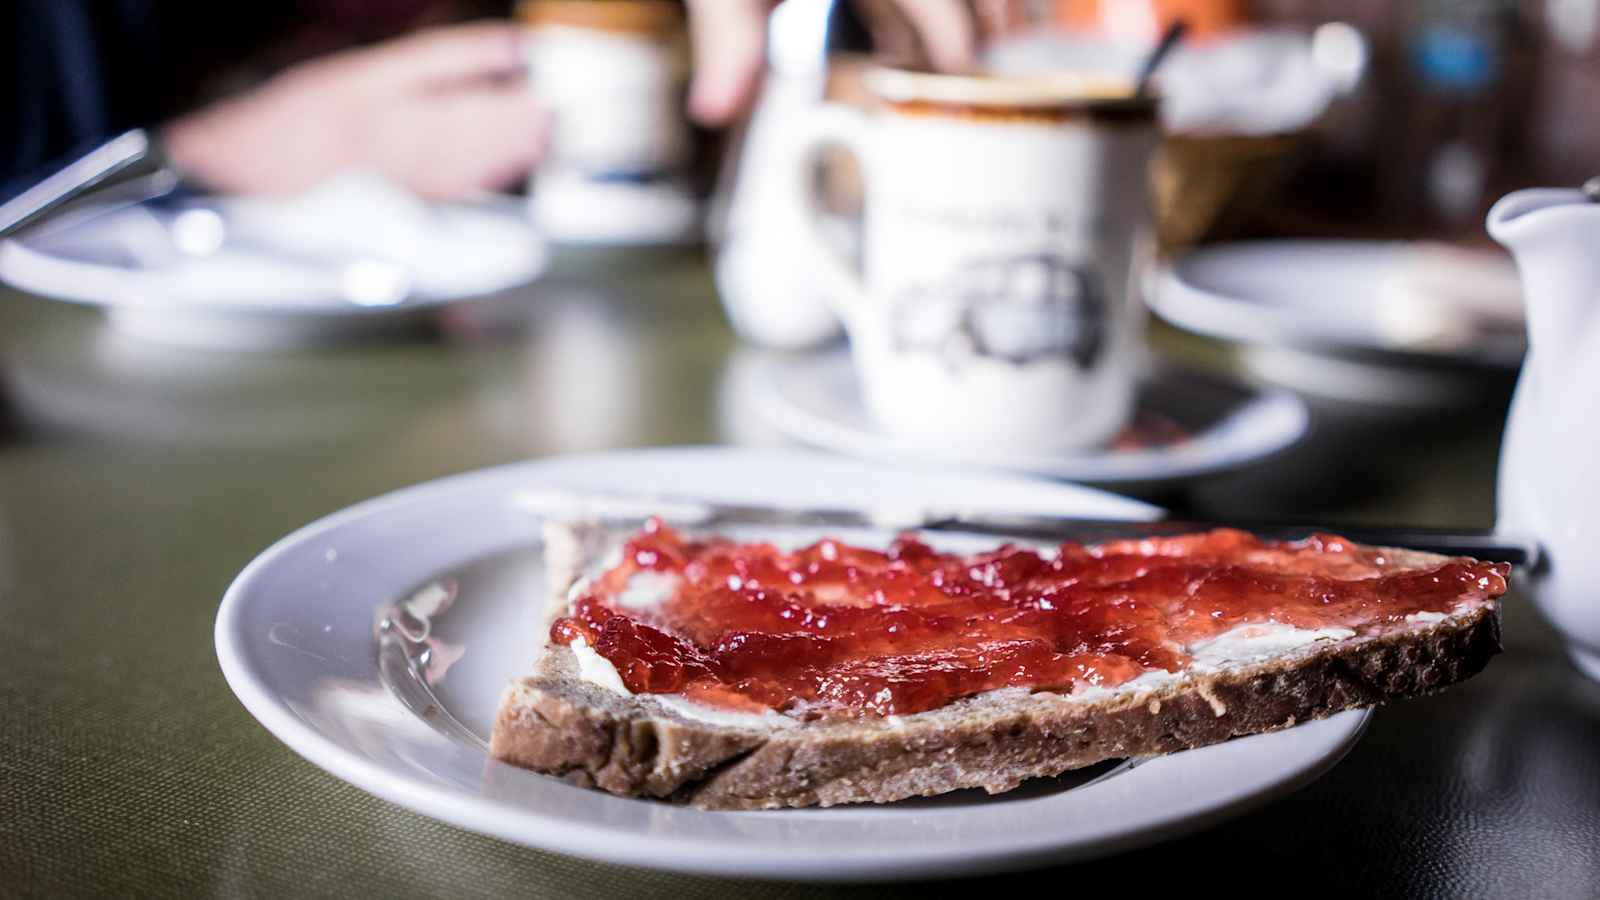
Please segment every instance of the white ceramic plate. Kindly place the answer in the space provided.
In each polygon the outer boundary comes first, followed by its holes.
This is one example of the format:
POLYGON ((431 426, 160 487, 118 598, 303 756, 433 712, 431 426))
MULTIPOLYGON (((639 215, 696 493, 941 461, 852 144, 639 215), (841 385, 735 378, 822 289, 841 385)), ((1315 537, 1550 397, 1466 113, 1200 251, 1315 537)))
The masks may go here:
POLYGON ((1308 429, 1309 415, 1306 405, 1294 392, 1281 389, 1257 389, 1193 372, 1157 371, 1140 388, 1134 431, 1152 431, 1156 436, 1139 445, 1043 453, 1020 453, 966 448, 901 437, 879 429, 861 401, 856 374, 847 350, 821 354, 768 360, 754 390, 754 406, 775 428, 796 441, 861 457, 889 462, 973 466, 1091 483, 1157 485, 1241 467, 1261 460, 1297 442, 1308 429), (1176 428, 1181 440, 1163 433, 1176 428))
POLYGON ((1338 240, 1271 240, 1212 245, 1188 254, 1156 277, 1149 303, 1164 319, 1191 331, 1229 340, 1401 357, 1416 361, 1516 369, 1525 349, 1521 295, 1514 264, 1507 254, 1415 242, 1338 240))
MULTIPOLYGON (((339 200, 339 196, 314 198, 316 209, 253 200, 196 198, 174 206, 127 205, 77 211, 69 221, 47 223, 40 233, 0 242, 0 279, 20 289, 61 300, 101 307, 115 327, 134 336, 167 343, 226 348, 269 347, 318 342, 412 326, 447 305, 482 297, 534 280, 547 265, 548 249, 518 203, 509 199, 429 206, 404 196, 402 209, 412 214, 391 240, 385 235, 378 208, 356 218, 356 222, 328 222, 315 212, 339 200), (190 214, 189 223, 228 229, 228 238, 203 255, 180 252, 184 226, 175 225, 181 212, 190 214)), ((373 188, 358 185, 352 203, 374 197, 373 188)), ((377 202, 393 198, 391 189, 376 194, 377 202)), ((350 190, 334 183, 326 191, 350 190)))
POLYGON ((485 744, 499 692, 508 679, 527 671, 541 634, 535 622, 543 583, 538 523, 515 503, 516 492, 531 487, 686 494, 718 499, 800 504, 901 504, 926 502, 1104 516, 1149 517, 1153 507, 1079 487, 1002 477, 910 472, 796 451, 672 448, 570 457, 497 468, 438 481, 372 500, 303 528, 257 557, 227 590, 216 624, 216 646, 224 675, 242 702, 270 731, 311 762, 380 797, 462 827, 523 844, 615 863, 700 873, 817 880, 888 878, 981 872, 1082 858, 1148 843, 1209 823, 1305 784, 1339 760, 1363 731, 1367 713, 1359 712, 1135 765, 1106 765, 1074 777, 1042 781, 994 798, 972 791, 882 806, 761 812, 706 812, 590 791, 488 760, 485 744))

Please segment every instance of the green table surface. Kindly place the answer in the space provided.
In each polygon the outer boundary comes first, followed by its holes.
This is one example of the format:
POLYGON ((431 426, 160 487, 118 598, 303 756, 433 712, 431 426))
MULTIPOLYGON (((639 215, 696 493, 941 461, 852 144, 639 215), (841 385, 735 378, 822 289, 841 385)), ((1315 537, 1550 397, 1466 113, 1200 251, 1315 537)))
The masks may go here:
MULTIPOLYGON (((256 553, 293 528, 370 496, 428 479, 513 460, 610 447, 779 440, 741 401, 756 352, 739 346, 720 318, 706 263, 697 251, 567 251, 542 283, 458 316, 445 332, 317 349, 250 353, 168 348, 118 336, 97 312, 0 289, 0 648, 0 895, 740 896, 927 896, 928 884, 836 887, 707 879, 606 866, 512 845, 442 824, 376 799, 304 762, 250 718, 223 682, 211 643, 215 609, 228 582, 256 553)), ((1600 687, 1578 676, 1542 619, 1514 594, 1505 607, 1505 652, 1483 675, 1443 695, 1380 710, 1348 759, 1303 791, 1189 837, 1078 866, 948 883, 946 889, 979 893, 1120 885, 1143 893, 1240 884, 1361 896, 1600 896, 1600 687)), ((1310 516, 1464 526, 1488 525, 1506 385, 1500 383, 1473 409, 1421 414, 1318 400, 1308 441, 1266 464, 1151 498, 1200 516, 1310 516)), ((1159 350, 1197 365, 1229 366, 1224 349, 1162 329, 1152 336, 1159 350)))

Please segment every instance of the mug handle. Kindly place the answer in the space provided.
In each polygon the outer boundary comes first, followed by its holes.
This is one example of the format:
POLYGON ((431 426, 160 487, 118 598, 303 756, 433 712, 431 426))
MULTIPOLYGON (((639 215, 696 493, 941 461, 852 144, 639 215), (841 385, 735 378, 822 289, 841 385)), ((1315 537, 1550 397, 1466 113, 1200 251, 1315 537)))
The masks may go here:
POLYGON ((858 314, 866 300, 866 288, 861 277, 850 263, 839 255, 822 236, 814 188, 815 165, 820 150, 829 145, 842 146, 856 157, 865 175, 866 165, 866 137, 871 123, 867 114, 844 104, 820 103, 800 118, 799 133, 792 139, 793 157, 788 176, 792 191, 791 203, 799 215, 795 237, 802 256, 815 267, 824 301, 847 324, 858 314))

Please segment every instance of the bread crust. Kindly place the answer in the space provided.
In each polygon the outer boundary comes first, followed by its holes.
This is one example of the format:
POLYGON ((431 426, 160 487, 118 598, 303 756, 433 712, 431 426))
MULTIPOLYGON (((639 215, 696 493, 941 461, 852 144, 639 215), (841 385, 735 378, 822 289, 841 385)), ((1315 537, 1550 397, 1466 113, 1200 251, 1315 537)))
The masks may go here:
MULTIPOLYGON (((623 696, 584 680, 571 648, 548 646, 531 676, 514 681, 503 694, 490 745, 494 759, 621 795, 662 798, 706 809, 762 809, 899 800, 971 787, 1002 793, 1031 778, 1052 776, 1110 759, 1153 756, 1284 728, 1347 710, 1435 692, 1479 672, 1500 649, 1499 604, 1484 600, 1436 622, 1402 624, 1380 634, 1317 643, 1262 662, 1206 673, 1188 673, 1178 681, 1145 690, 1109 692, 1094 699, 1016 689, 965 698, 935 710, 899 717, 839 717, 800 722, 775 716, 749 724, 723 725, 684 715, 652 695, 623 696)), ((1391 550, 1407 567, 1436 565, 1443 557, 1391 550)))

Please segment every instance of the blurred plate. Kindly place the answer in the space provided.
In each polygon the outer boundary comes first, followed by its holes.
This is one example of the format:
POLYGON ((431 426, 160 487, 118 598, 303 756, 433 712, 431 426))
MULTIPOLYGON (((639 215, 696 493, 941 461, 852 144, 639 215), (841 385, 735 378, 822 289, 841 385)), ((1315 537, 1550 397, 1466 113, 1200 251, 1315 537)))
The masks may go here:
POLYGON ((386 800, 467 829, 526 845, 612 863, 708 874, 835 881, 969 874, 1084 859, 1158 841, 1226 818, 1304 785, 1332 767, 1359 738, 1371 713, 1364 710, 1136 764, 1110 763, 992 797, 973 790, 892 804, 775 811, 702 811, 662 802, 613 796, 489 760, 486 748, 498 695, 511 678, 527 673, 540 641, 538 614, 546 584, 538 519, 516 505, 517 492, 533 487, 689 495, 721 500, 800 505, 943 503, 1092 516, 1151 517, 1154 507, 1076 486, 997 476, 908 471, 806 452, 671 448, 558 458, 485 470, 426 484, 358 505, 301 529, 262 553, 235 580, 221 603, 215 630, 217 653, 228 683, 252 715, 293 750, 333 774, 386 800))
POLYGON ((1423 243, 1340 240, 1276 240, 1212 245, 1186 255, 1159 275, 1149 303, 1163 318, 1188 330, 1213 337, 1256 344, 1288 345, 1305 350, 1352 354, 1393 362, 1515 370, 1527 346, 1520 288, 1514 264, 1507 254, 1423 243))
POLYGON ((129 205, 87 206, 0 246, 0 279, 25 291, 105 309, 113 325, 133 335, 170 343, 223 347, 249 347, 307 343, 414 326, 447 305, 488 295, 529 282, 543 271, 549 254, 518 202, 502 198, 473 204, 426 204, 370 177, 345 176, 290 201, 198 196, 129 205))
POLYGON ((1161 368, 1139 386, 1135 419, 1108 448, 1051 452, 1001 452, 951 446, 887 433, 872 420, 862 401, 854 367, 847 349, 800 357, 777 357, 766 361, 764 375, 755 381, 754 406, 775 428, 794 440, 852 455, 895 463, 963 465, 1102 484, 1156 486, 1256 463, 1294 444, 1307 430, 1310 415, 1304 402, 1290 390, 1260 389, 1190 371, 1161 368))
POLYGON ((577 172, 548 169, 537 174, 530 184, 529 208, 535 221, 552 241, 563 244, 628 247, 693 245, 703 241, 699 207, 692 190, 680 179, 642 181, 596 178, 577 172))

